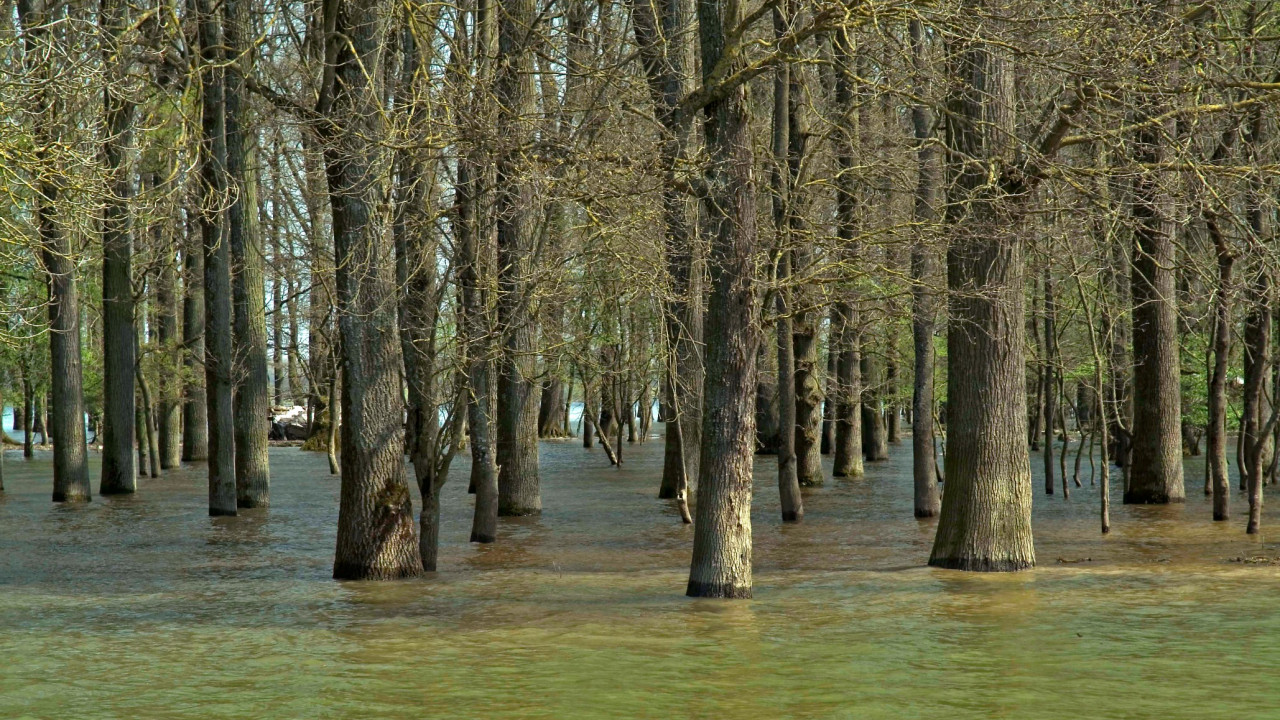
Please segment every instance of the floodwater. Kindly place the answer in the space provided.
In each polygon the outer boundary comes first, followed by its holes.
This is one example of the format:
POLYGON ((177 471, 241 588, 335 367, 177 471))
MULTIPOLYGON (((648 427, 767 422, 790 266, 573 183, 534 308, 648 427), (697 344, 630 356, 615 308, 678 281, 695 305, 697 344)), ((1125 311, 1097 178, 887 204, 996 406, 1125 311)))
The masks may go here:
POLYGON ((1279 556, 1280 513, 1268 512, 1261 538, 1246 538, 1239 494, 1229 523, 1211 523, 1198 458, 1188 460, 1189 502, 1172 508, 1124 507, 1115 482, 1112 535, 1098 535, 1098 491, 1085 478, 1071 498, 1035 496, 1036 570, 1018 574, 978 575, 925 568, 934 522, 912 519, 909 445, 895 445, 891 462, 868 466, 868 476, 806 491, 806 521, 791 527, 778 522, 773 459, 758 459, 755 510, 755 600, 694 600, 683 597, 692 536, 669 506, 655 499, 663 443, 626 446, 622 469, 609 468, 602 452, 570 442, 542 444, 543 516, 503 521, 495 546, 470 545, 465 458, 445 489, 440 573, 399 583, 336 583, 330 577, 339 481, 327 474, 325 457, 291 448, 272 448, 272 508, 232 518, 208 518, 202 467, 141 481, 136 497, 96 499, 87 506, 53 506, 48 456, 26 462, 10 451, 0 509, 0 718, 894 718, 1280 718, 1280 566, 1231 560, 1279 556))

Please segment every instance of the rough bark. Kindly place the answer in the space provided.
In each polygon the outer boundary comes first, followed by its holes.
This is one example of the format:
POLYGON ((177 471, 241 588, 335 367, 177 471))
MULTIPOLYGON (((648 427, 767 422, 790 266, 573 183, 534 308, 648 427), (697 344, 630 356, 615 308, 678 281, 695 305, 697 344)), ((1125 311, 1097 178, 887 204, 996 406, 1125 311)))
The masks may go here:
POLYGON ((390 11, 384 0, 327 0, 335 4, 333 31, 326 39, 334 62, 331 84, 322 89, 322 106, 336 122, 324 152, 331 205, 341 369, 341 492, 333 575, 337 579, 394 579, 421 574, 422 564, 405 470, 401 349, 397 327, 394 249, 381 212, 387 201, 388 152, 379 142, 387 133, 379 105, 383 94, 379 75, 367 69, 382 67, 390 11))
MULTIPOLYGON (((1124 496, 1124 503, 1161 504, 1185 500, 1182 459, 1180 367, 1175 282, 1176 228, 1167 172, 1152 170, 1141 174, 1134 180, 1132 214, 1135 225, 1132 262, 1133 412, 1130 464, 1124 496)), ((1163 137, 1174 137, 1173 121, 1140 130, 1135 143, 1135 160, 1140 163, 1160 163, 1166 158, 1163 137)))
MULTIPOLYGON (((53 502, 87 501, 92 497, 87 465, 80 338, 81 331, 77 285, 70 237, 57 222, 55 211, 60 189, 54 178, 48 149, 53 138, 49 137, 55 105, 53 94, 47 89, 38 93, 36 116, 37 157, 45 171, 36 182, 35 210, 40 262, 47 277, 52 418, 54 438, 53 479, 53 502)), ((23 0, 18 3, 19 18, 24 30, 24 65, 46 81, 53 70, 51 58, 36 59, 49 39, 47 8, 42 0, 23 0)), ((108 26, 117 29, 120 23, 108 14, 108 26)), ((5 446, 0 442, 0 457, 5 446)), ((0 441, 5 437, 0 427, 0 441)))
POLYGON ((1003 47, 974 37, 952 41, 945 127, 949 161, 947 220, 950 236, 947 260, 949 297, 946 486, 930 566, 977 571, 1007 571, 1031 568, 1035 563, 1031 524, 1031 490, 1025 393, 1023 249, 1013 199, 1004 196, 1019 187, 991 186, 991 177, 1003 177, 1002 165, 1012 159, 1014 88, 1010 62, 1003 47))
MULTIPOLYGON (((755 292, 756 209, 749 107, 745 85, 736 85, 704 108, 706 120, 704 130, 708 160, 705 178, 709 191, 703 205, 713 228, 709 264, 711 290, 706 319, 706 370, 702 435, 693 555, 686 594, 695 597, 745 598, 751 596, 752 570, 751 520, 753 411, 752 398, 760 330, 757 324, 758 302, 755 292)), ((722 59, 730 32, 740 23, 740 7, 720 0, 697 1, 704 81, 722 59)))

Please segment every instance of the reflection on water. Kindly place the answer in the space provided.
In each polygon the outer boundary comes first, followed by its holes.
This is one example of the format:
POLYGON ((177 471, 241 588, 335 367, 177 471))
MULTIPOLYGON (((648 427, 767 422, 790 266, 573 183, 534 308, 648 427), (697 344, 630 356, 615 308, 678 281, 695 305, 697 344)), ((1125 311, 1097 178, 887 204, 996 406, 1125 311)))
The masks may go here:
POLYGON ((1124 507, 1114 482, 1112 536, 1097 534, 1097 490, 1086 483, 1070 499, 1035 497, 1038 570, 1012 575, 973 575, 925 568, 934 523, 912 519, 909 445, 898 446, 890 463, 867 464, 868 476, 806 491, 804 524, 779 524, 773 460, 757 460, 755 601, 727 602, 683 598, 692 535, 669 504, 656 500, 662 443, 628 446, 622 469, 608 468, 602 453, 567 442, 543 444, 544 515, 502 521, 497 545, 471 546, 465 457, 445 489, 440 572, 417 582, 338 584, 329 579, 339 488, 322 455, 272 448, 272 507, 233 518, 208 518, 202 467, 140 481, 141 493, 75 507, 50 504, 50 459, 6 456, 6 494, 0 504, 0 717, 239 718, 288 717, 462 717, 1232 718, 1271 717, 1280 685, 1280 618, 1274 609, 1280 574, 1275 566, 1229 562, 1235 557, 1280 556, 1273 544, 1243 535, 1245 506, 1237 494, 1230 524, 1211 523, 1198 458, 1187 461, 1188 503, 1170 508, 1124 507))

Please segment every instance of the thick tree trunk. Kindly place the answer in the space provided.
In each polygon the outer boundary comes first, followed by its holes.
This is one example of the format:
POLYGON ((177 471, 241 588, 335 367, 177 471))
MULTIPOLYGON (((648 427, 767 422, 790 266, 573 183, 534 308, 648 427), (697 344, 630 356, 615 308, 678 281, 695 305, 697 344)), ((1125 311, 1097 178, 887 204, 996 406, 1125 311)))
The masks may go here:
POLYGON ((263 249, 257 214, 257 181, 253 161, 255 142, 250 131, 248 98, 243 77, 251 73, 253 53, 246 51, 252 35, 249 0, 226 0, 224 7, 224 39, 229 61, 235 64, 226 77, 225 94, 228 201, 225 213, 232 271, 233 353, 235 359, 234 422, 236 504, 241 508, 266 507, 269 503, 269 473, 268 444, 270 404, 266 341, 265 296, 262 261, 263 249))
MULTIPOLYGON (((229 252, 222 205, 226 192, 225 163, 226 159, 222 35, 216 9, 210 0, 198 0, 200 42, 203 66, 201 77, 202 104, 201 177, 204 193, 200 218, 204 259, 205 358, 205 387, 209 421, 209 515, 236 515, 234 421, 232 403, 232 375, 231 300, 229 252)), ((103 418, 109 427, 111 419, 103 418)))
POLYGON ((530 124, 536 112, 533 82, 533 47, 537 18, 534 0, 499 0, 497 69, 494 81, 494 96, 497 106, 496 135, 500 144, 496 154, 495 210, 497 226, 497 319, 503 347, 498 363, 497 460, 499 471, 499 514, 507 517, 541 513, 538 456, 536 361, 535 348, 536 324, 531 294, 535 232, 535 197, 531 176, 524 170, 525 144, 532 140, 530 124))
POLYGON ((388 153, 380 144, 386 133, 380 103, 383 94, 379 77, 367 68, 382 68, 382 54, 387 46, 388 5, 380 0, 327 0, 338 3, 333 33, 327 40, 335 48, 332 85, 323 89, 337 128, 324 149, 332 215, 341 370, 341 492, 333 576, 337 579, 393 579, 421 574, 422 564, 405 469, 401 350, 397 328, 394 247, 384 225, 383 207, 387 202, 388 153))
MULTIPOLYGON (((1125 504, 1182 502, 1185 498, 1182 461, 1180 369, 1175 283, 1176 250, 1174 240, 1175 222, 1167 172, 1151 170, 1137 177, 1134 182, 1132 215, 1135 223, 1131 281, 1133 306, 1133 398, 1132 455, 1124 497, 1125 504)), ((1136 139, 1136 160, 1141 163, 1159 163, 1165 160, 1164 138, 1176 135, 1173 121, 1140 130, 1136 139)))
MULTIPOLYGON (((50 168, 48 174, 42 173, 36 184, 35 209, 40 261, 47 276, 49 331, 50 373, 54 430, 53 489, 53 502, 88 501, 92 496, 87 468, 78 292, 70 238, 56 220, 56 210, 59 188, 50 168)), ((18 4, 19 18, 24 30, 24 62, 45 82, 53 71, 48 61, 31 60, 49 39, 47 10, 41 0, 21 0, 18 4)), ((39 93, 35 127, 40 165, 47 168, 47 150, 53 138, 49 137, 56 101, 49 88, 39 93)), ((119 10, 109 9, 105 19, 107 27, 118 28, 122 21, 114 16, 119 10)), ((24 372, 24 389, 30 385, 24 372)), ((6 280, 4 298, 8 301, 6 280)), ((0 441, 5 438, 0 426, 0 441)), ((0 442, 0 457, 5 446, 0 442)), ((18 413, 15 405, 15 427, 18 413)))
POLYGON ((1031 489, 1025 392, 1025 315, 1022 241, 1014 199, 993 195, 1006 188, 991 188, 991 177, 1001 177, 1000 165, 1012 159, 1014 78, 1003 48, 977 39, 953 40, 945 139, 951 160, 947 220, 951 234, 947 260, 949 290, 946 485, 937 532, 929 562, 931 566, 976 571, 1012 571, 1035 565, 1031 524, 1031 489))
MULTIPOLYGON (((686 594, 696 597, 746 598, 751 596, 752 572, 751 504, 752 490, 753 387, 760 334, 755 286, 756 216, 753 158, 746 87, 739 85, 705 108, 705 132, 708 161, 706 179, 710 193, 703 205, 713 229, 709 266, 711 292, 706 319, 706 375, 693 556, 686 594)), ((740 22, 738 6, 717 0, 698 0, 698 10, 704 79, 718 65, 726 51, 727 36, 740 22)))
MULTIPOLYGON (((104 144, 105 159, 112 175, 111 191, 105 204, 102 228, 103 257, 102 268, 103 307, 103 432, 100 495, 131 493, 136 490, 136 469, 133 458, 135 387, 135 337, 132 274, 133 239, 130 218, 130 203, 134 193, 133 170, 130 165, 128 149, 132 141, 134 102, 118 96, 118 87, 108 80, 104 95, 107 139, 104 144)), ((118 38, 130 24, 126 7, 109 2, 102 7, 103 24, 110 37, 118 38)), ((109 78, 125 69, 116 57, 119 50, 109 43, 104 49, 104 59, 113 69, 109 78)))
POLYGON ((543 382, 540 396, 538 420, 538 433, 540 438, 557 438, 562 437, 563 416, 565 407, 565 383, 556 376, 543 382))

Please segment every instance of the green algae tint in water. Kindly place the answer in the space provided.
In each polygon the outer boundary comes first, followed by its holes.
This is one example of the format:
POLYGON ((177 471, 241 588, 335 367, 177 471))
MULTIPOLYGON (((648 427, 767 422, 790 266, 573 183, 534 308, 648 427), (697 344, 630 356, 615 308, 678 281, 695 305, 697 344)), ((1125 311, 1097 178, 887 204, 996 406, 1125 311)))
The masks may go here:
POLYGON ((692 535, 668 505, 654 499, 661 467, 661 442, 629 447, 623 469, 608 467, 602 453, 567 443, 543 444, 544 516, 503 521, 496 546, 469 545, 470 498, 465 494, 466 462, 457 464, 445 491, 440 572, 417 582, 340 584, 329 579, 338 486, 321 456, 286 448, 272 449, 272 508, 232 518, 207 518, 201 467, 142 482, 138 495, 67 508, 51 505, 49 460, 6 458, 6 493, 0 503, 0 718, 674 718, 1277 718, 1280 695, 1280 568, 1228 559, 1280 554, 1265 538, 1280 517, 1268 512, 1261 541, 1243 535, 1244 507, 1237 501, 1232 522, 1215 524, 1199 490, 1200 466, 1188 463, 1188 504, 1167 508, 1125 508, 1115 492, 1112 537, 1097 535, 1097 488, 1076 488, 1070 501, 1036 495, 1035 522, 1040 569, 1013 575, 971 575, 925 568, 933 524, 912 519, 909 448, 895 445, 891 462, 869 465, 867 477, 806 491, 805 523, 784 527, 778 522, 773 460, 757 461, 755 600, 725 602, 683 598, 692 535))

